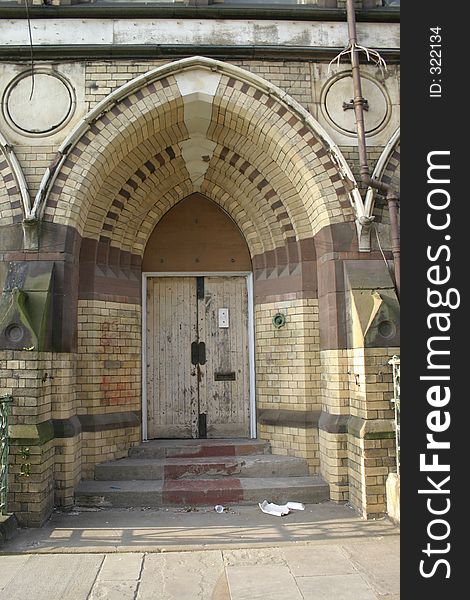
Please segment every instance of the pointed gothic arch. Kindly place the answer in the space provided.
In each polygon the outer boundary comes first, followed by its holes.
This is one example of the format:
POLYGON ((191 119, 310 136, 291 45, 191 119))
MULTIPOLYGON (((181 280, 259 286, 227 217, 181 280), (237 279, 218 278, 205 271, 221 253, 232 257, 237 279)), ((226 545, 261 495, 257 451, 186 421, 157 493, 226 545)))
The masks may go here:
POLYGON ((194 191, 200 191, 222 206, 238 223, 247 239, 252 257, 311 237, 323 227, 335 223, 353 220, 363 210, 362 202, 351 172, 340 151, 310 114, 284 92, 261 78, 237 67, 207 58, 196 57, 167 64, 133 80, 112 93, 89 113, 62 144, 53 166, 46 171, 32 211, 46 220, 76 228, 82 237, 103 241, 133 254, 142 255, 146 240, 159 218, 176 202, 194 191))

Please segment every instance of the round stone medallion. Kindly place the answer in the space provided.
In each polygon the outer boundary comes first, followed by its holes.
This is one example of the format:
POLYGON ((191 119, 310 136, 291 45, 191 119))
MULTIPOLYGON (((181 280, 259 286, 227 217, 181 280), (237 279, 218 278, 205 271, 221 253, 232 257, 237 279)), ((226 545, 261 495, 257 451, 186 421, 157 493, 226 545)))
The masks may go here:
POLYGON ((34 87, 31 72, 23 73, 9 84, 4 97, 3 107, 6 118, 12 127, 26 135, 47 135, 59 129, 66 123, 73 113, 74 105, 73 93, 71 87, 65 79, 54 72, 46 71, 40 71, 34 73, 34 87))
POLYGON ((16 324, 11 324, 6 328, 5 333, 5 335, 9 341, 16 343, 21 341, 21 340, 24 336, 24 332, 22 327, 16 324))
MULTIPOLYGON (((327 117, 335 127, 345 133, 355 135, 356 131, 354 108, 352 104, 354 95, 353 88, 353 80, 350 73, 337 78, 325 89, 323 106, 327 117)), ((366 133, 371 134, 378 132, 387 122, 390 111, 390 103, 385 92, 378 83, 363 75, 361 79, 363 97, 367 102, 364 112, 364 118, 366 133)))
POLYGON ((393 322, 392 322, 388 320, 384 320, 379 323, 378 328, 379 333, 382 337, 387 339, 390 338, 394 337, 396 333, 396 327, 393 322))

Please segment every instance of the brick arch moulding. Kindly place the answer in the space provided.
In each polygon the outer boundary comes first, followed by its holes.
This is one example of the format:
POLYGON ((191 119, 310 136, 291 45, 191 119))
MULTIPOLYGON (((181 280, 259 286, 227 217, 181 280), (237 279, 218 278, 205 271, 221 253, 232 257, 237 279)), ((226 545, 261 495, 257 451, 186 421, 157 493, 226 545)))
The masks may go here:
POLYGON ((31 202, 26 181, 21 167, 11 146, 0 131, 0 216, 1 224, 6 224, 32 218, 31 206, 31 202))
MULTIPOLYGON (((126 189, 126 183, 138 184, 147 162, 170 148, 181 157, 194 192, 208 184, 205 177, 221 157, 233 167, 237 161, 242 173, 259 191, 271 184, 270 196, 277 194, 289 199, 284 206, 297 237, 310 237, 325 225, 351 219, 363 213, 362 201, 350 169, 339 150, 310 114, 284 92, 259 77, 231 65, 210 59, 196 57, 167 64, 133 80, 111 94, 94 108, 77 126, 60 148, 53 164, 46 170, 32 209, 33 216, 75 227, 82 236, 90 237, 90 221, 105 220, 110 206, 96 206, 98 196, 118 195, 123 188, 130 194, 134 191, 126 189)), ((99 238, 99 231, 94 230, 92 235, 99 238)))

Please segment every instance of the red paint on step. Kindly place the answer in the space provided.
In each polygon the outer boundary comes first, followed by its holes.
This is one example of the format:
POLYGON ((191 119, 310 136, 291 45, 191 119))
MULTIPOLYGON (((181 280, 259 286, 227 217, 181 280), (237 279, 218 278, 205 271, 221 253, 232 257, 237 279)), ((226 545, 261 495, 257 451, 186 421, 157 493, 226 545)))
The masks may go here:
POLYGON ((243 491, 240 480, 235 478, 225 478, 218 480, 165 480, 163 485, 162 498, 163 504, 178 505, 211 505, 233 503, 239 502, 243 500, 243 491))
POLYGON ((175 448, 168 447, 165 453, 167 458, 202 458, 224 456, 237 456, 251 454, 258 454, 264 450, 255 444, 243 443, 226 445, 222 443, 218 444, 210 443, 205 443, 200 441, 197 445, 175 448))

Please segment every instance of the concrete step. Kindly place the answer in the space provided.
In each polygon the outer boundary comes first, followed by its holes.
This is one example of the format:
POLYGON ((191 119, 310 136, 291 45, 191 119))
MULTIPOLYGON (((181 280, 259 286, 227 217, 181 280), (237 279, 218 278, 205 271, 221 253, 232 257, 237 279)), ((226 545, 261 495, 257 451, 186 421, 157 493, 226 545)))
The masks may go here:
POLYGON ((104 507, 144 507, 155 508, 163 506, 203 506, 248 504, 256 504, 265 500, 277 503, 284 503, 288 501, 296 501, 306 503, 317 503, 329 500, 329 485, 319 476, 308 477, 242 478, 163 480, 137 481, 82 481, 76 490, 75 501, 77 505, 104 507))
POLYGON ((256 439, 187 439, 177 440, 169 439, 165 440, 162 439, 158 440, 151 440, 134 447, 129 450, 129 458, 162 458, 216 457, 241 456, 255 454, 266 454, 270 453, 270 446, 268 442, 256 439))
POLYGON ((225 457, 185 458, 168 458, 164 459, 144 458, 129 458, 98 464, 95 468, 95 480, 156 480, 160 479, 173 480, 204 478, 246 477, 274 477, 309 476, 308 465, 305 459, 287 456, 282 456, 267 454, 251 455, 225 457))

